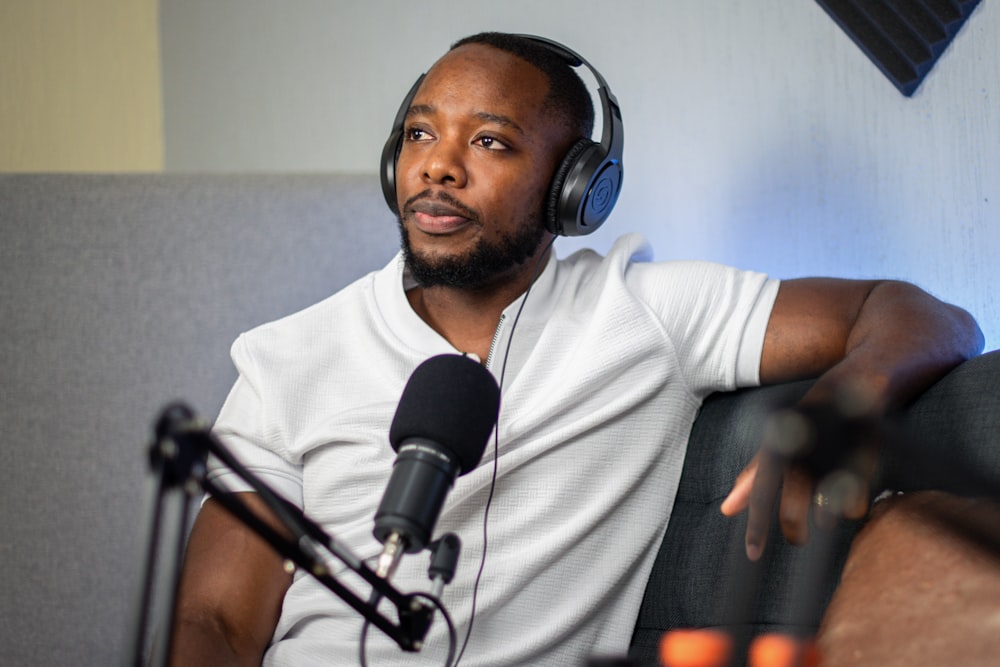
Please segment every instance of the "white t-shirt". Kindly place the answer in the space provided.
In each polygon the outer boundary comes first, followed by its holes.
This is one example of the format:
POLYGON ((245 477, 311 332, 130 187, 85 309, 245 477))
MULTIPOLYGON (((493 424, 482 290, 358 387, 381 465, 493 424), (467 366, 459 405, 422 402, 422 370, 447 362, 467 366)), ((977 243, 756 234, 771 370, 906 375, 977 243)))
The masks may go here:
MULTIPOLYGON (((757 383, 763 336, 779 283, 762 275, 703 262, 648 263, 645 241, 631 234, 618 240, 606 259, 588 250, 548 263, 529 294, 515 329, 513 321, 524 296, 506 308, 487 367, 498 379, 506 356, 495 458, 492 440, 478 468, 458 478, 445 503, 435 533, 456 532, 464 544, 456 575, 442 597, 463 640, 472 608, 473 588, 483 551, 484 511, 496 460, 496 491, 489 508, 485 567, 478 590, 471 640, 461 663, 465 667, 509 665, 582 665, 592 655, 625 655, 651 566, 670 515, 691 426, 705 395, 757 383)), ((374 514, 396 458, 386 435, 399 398, 412 370, 431 355, 459 352, 418 317, 407 302, 403 261, 399 258, 311 308, 243 334, 231 350, 240 375, 216 423, 216 433, 251 470, 296 504, 357 556, 372 560, 382 549, 372 535, 374 514)), ((356 665, 362 617, 310 577, 299 572, 287 594, 265 665, 356 665)), ((443 665, 447 647, 446 624, 437 620, 420 654, 404 653, 378 630, 369 630, 367 654, 371 665, 443 665)), ((392 583, 403 592, 429 591, 426 553, 404 556, 392 583)), ((349 571, 337 576, 367 600, 368 590, 349 571)), ((223 483, 239 488, 226 473, 215 471, 223 483)))

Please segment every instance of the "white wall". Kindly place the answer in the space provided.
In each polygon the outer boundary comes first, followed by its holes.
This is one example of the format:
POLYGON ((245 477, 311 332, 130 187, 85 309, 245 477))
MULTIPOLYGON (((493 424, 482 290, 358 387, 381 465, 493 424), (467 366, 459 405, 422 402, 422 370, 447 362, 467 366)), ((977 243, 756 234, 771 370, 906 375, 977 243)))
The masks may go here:
MULTIPOLYGON (((904 98, 813 0, 702 0, 698 2, 561 0, 519 0, 455 3, 436 0, 415 4, 392 0, 347 1, 161 0, 166 167, 170 171, 376 171, 379 152, 400 99, 414 79, 458 37, 485 29, 540 33, 569 44, 601 70, 622 104, 626 133, 625 188, 610 223, 585 243, 604 250, 619 232, 634 230, 649 236, 659 258, 705 258, 788 276, 903 277, 971 310, 986 331, 988 348, 1000 348, 1000 301, 995 294, 1000 254, 1000 12, 997 2, 983 1, 913 98, 904 98)), ((562 255, 584 243, 564 240, 559 247, 562 255)))

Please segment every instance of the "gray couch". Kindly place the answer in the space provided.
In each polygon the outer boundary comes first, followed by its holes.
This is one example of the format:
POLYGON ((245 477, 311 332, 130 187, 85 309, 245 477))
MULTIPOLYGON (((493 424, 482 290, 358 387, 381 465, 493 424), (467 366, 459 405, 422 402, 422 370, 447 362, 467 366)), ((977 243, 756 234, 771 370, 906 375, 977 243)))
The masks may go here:
MULTIPOLYGON (((666 628, 721 627, 729 630, 744 649, 752 636, 765 632, 784 632, 804 637, 813 634, 836 585, 852 539, 861 526, 861 521, 843 521, 831 535, 812 540, 807 547, 791 547, 782 537, 775 521, 764 558, 754 566, 742 556, 745 517, 725 519, 718 509, 735 476, 756 451, 765 415, 773 408, 788 405, 803 394, 811 382, 795 383, 713 395, 704 403, 693 430, 673 514, 648 584, 632 642, 632 654, 648 659, 655 654, 659 639, 666 628)), ((951 372, 911 404, 889 428, 893 442, 884 449, 876 477, 884 488, 905 491, 939 489, 962 495, 988 495, 1000 498, 1000 349, 972 359, 951 372)))
MULTIPOLYGON (((397 245, 396 233, 373 176, 321 175, 0 175, 0 274, 3 286, 2 353, 3 382, 0 415, 4 429, 0 486, 3 531, 0 540, 0 665, 114 665, 125 657, 149 487, 145 456, 153 417, 164 403, 180 397, 207 416, 215 415, 234 378, 227 347, 240 331, 306 306, 390 259, 397 245)), ((723 521, 717 509, 730 481, 753 452, 764 407, 804 391, 804 383, 712 397, 696 423, 675 512, 653 573, 633 639, 634 654, 649 659, 662 632, 667 628, 726 625, 745 633, 776 627, 812 627, 830 591, 854 526, 844 526, 833 550, 797 550, 776 541, 759 573, 739 557, 742 521, 723 521)), ((921 398, 906 414, 907 424, 992 479, 1000 479, 1000 354, 993 353, 963 365, 921 398)), ((965 484, 891 464, 901 488, 944 484, 965 490, 965 484)))

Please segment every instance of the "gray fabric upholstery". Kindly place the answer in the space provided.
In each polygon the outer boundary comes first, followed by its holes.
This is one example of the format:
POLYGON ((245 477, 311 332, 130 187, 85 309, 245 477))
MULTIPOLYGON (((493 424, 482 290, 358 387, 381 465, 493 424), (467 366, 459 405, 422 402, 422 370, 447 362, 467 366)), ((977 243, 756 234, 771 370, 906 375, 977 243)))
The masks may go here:
MULTIPOLYGON (((0 278, 3 288, 0 353, 3 375, 0 416, 5 432, 0 454, 0 506, 4 529, 0 538, 0 665, 114 665, 124 657, 137 574, 148 490, 145 457, 153 419, 163 404, 180 397, 208 418, 216 413, 234 378, 227 349, 239 331, 303 308, 389 260, 399 243, 375 176, 323 175, 0 175, 0 278)), ((649 587, 635 638, 636 653, 650 656, 663 629, 740 622, 749 628, 786 623, 794 573, 806 567, 799 551, 773 545, 760 601, 746 618, 735 611, 726 578, 746 565, 740 558, 742 521, 723 521, 716 510, 731 481, 754 450, 763 406, 805 389, 800 384, 714 397, 705 405, 696 427, 675 513, 649 587)), ((997 436, 998 354, 967 364, 928 393, 907 413, 921 432, 995 476, 997 436)), ((833 569, 815 586, 826 596, 836 579, 833 569)))

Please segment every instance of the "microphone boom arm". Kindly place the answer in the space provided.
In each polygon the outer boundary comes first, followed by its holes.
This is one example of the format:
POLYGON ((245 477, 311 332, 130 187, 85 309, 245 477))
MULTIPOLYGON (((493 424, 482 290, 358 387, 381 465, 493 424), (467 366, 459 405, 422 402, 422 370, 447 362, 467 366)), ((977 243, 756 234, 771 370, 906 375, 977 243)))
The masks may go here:
MULTIPOLYGON (((263 539, 284 559, 293 563, 326 587, 397 643, 405 651, 415 652, 421 649, 432 620, 433 608, 421 602, 416 595, 403 594, 327 533, 296 506, 276 493, 238 461, 231 453, 186 406, 176 404, 166 407, 157 423, 155 440, 150 447, 151 466, 160 477, 154 500, 147 540, 145 571, 141 580, 141 600, 130 665, 143 665, 142 655, 151 620, 147 611, 152 595, 153 564, 158 546, 164 496, 173 489, 182 489, 189 497, 197 487, 206 492, 234 517, 263 539), (225 466, 246 482, 294 537, 287 537, 255 515, 242 500, 207 477, 205 461, 211 453, 225 466), (376 595, 366 602, 335 578, 330 570, 328 554, 335 557, 371 586, 376 595), (378 611, 377 604, 382 597, 396 607, 398 619, 397 623, 378 611)), ((180 558, 174 558, 167 573, 170 597, 167 627, 171 629, 175 595, 180 572, 180 558)), ((158 653, 164 665, 169 657, 169 636, 158 653)), ((181 509, 180 525, 186 522, 187 505, 186 501, 181 509)), ((176 540, 183 540, 183 535, 177 534, 176 540)), ((174 553, 181 551, 177 543, 174 553)))
POLYGON ((242 501, 206 478, 200 481, 201 487, 235 517, 264 539, 284 558, 291 561, 329 589, 395 641, 403 650, 418 651, 429 627, 431 608, 423 605, 413 596, 403 594, 337 542, 317 524, 305 516, 299 508, 276 494, 263 482, 238 462, 222 444, 207 431, 201 431, 208 444, 208 450, 244 480, 293 533, 300 537, 297 541, 284 537, 253 514, 242 501), (400 620, 398 625, 383 615, 371 604, 361 598, 334 578, 321 554, 323 550, 335 556, 383 597, 395 606, 400 620), (422 623, 419 618, 421 610, 427 613, 426 623, 422 623))

